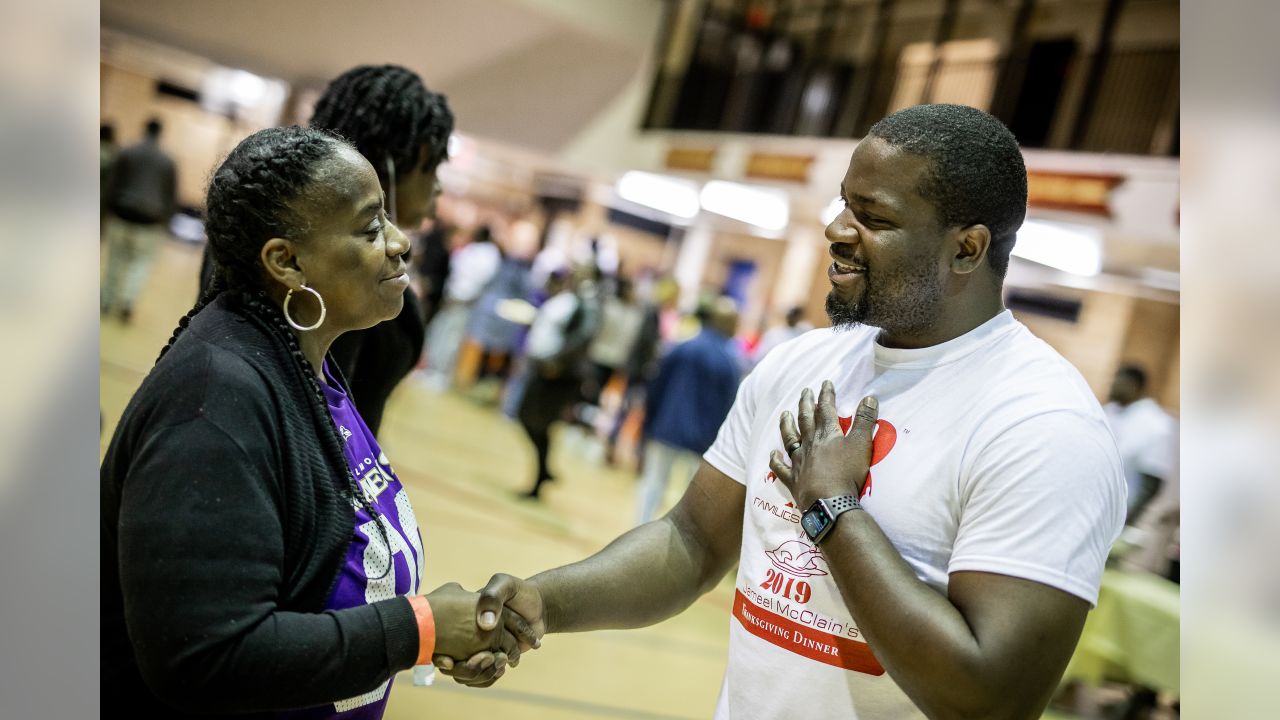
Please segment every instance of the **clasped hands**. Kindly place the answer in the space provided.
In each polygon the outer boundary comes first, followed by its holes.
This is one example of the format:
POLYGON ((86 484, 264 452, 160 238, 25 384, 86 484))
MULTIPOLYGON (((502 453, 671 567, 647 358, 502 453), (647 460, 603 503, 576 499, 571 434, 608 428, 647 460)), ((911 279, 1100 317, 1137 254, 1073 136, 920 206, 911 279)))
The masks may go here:
POLYGON ((539 647, 546 631, 542 597, 533 583, 505 574, 496 574, 478 593, 468 592, 456 583, 448 583, 427 595, 436 623, 436 644, 432 662, 441 673, 453 677, 458 683, 473 687, 488 687, 502 677, 508 667, 517 666, 523 653, 539 647))

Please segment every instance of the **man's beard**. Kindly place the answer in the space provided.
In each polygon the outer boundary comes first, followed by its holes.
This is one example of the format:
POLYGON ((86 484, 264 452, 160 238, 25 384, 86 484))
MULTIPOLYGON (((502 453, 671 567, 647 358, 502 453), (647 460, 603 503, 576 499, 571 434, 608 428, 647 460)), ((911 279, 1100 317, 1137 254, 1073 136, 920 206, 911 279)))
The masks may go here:
POLYGON ((939 317, 944 296, 944 289, 935 269, 925 262, 915 268, 900 268, 892 270, 867 270, 862 295, 852 300, 844 300, 834 286, 826 297, 825 310, 835 330, 845 330, 861 324, 876 327, 893 336, 920 334, 930 329, 939 317))

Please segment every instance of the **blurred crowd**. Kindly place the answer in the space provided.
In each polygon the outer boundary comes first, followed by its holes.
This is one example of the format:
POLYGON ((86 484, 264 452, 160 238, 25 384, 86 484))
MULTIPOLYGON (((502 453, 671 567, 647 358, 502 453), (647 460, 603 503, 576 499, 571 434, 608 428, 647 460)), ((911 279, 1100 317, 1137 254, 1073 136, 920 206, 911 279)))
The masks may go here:
POLYGON ((688 477, 729 410, 742 375, 769 350, 809 328, 797 307, 787 312, 785 320, 754 343, 740 337, 737 301, 723 294, 704 292, 690 312, 681 312, 675 278, 647 269, 633 273, 604 257, 596 240, 585 244, 590 250, 575 257, 553 244, 534 253, 509 237, 514 231, 484 226, 465 228, 438 219, 415 243, 412 265, 427 321, 426 347, 415 378, 433 391, 457 390, 521 423, 537 456, 536 471, 525 497, 535 499, 556 474, 548 462, 552 424, 562 421, 599 438, 606 463, 636 467, 641 473, 636 518, 640 523, 655 518, 673 468, 688 477))

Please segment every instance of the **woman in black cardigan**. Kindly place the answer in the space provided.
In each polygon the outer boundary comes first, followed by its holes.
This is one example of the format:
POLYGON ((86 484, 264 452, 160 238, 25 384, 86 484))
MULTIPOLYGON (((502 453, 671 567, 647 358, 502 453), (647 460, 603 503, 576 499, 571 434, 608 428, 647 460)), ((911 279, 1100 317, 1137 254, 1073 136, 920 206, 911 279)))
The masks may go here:
MULTIPOLYGON (((434 217, 436 201, 440 193, 436 170, 447 158, 449 137, 455 120, 444 96, 427 89, 418 75, 405 67, 390 64, 357 66, 332 80, 316 104, 309 126, 333 132, 348 140, 372 165, 386 194, 388 217, 401 228, 414 232, 425 219, 434 217)), ((419 298, 411 288, 403 292, 403 307, 394 317, 373 326, 346 333, 335 341, 330 351, 349 382, 352 398, 369 428, 377 435, 391 391, 415 368, 424 347, 427 318, 419 298)), ((201 269, 201 291, 202 295, 212 279, 213 264, 207 251, 201 269)))
POLYGON ((293 127, 255 132, 230 154, 211 180, 207 202, 207 231, 215 271, 212 286, 184 318, 124 413, 101 468, 102 556, 102 707, 130 717, 251 714, 261 717, 381 718, 394 673, 441 656, 488 658, 467 677, 476 685, 491 682, 518 651, 536 642, 533 632, 511 613, 477 628, 475 596, 453 583, 419 596, 423 562, 421 539, 407 496, 384 454, 348 398, 339 368, 326 354, 338 335, 397 316, 408 280, 403 256, 410 243, 387 218, 379 178, 366 159, 345 141, 324 132, 293 127))

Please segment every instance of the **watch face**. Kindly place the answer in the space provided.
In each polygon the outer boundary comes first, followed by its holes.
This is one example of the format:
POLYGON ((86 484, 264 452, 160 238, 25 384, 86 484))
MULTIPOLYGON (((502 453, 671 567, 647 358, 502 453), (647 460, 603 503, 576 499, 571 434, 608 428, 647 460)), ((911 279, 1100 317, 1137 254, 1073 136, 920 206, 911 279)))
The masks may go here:
POLYGON ((808 536, 812 539, 818 537, 827 524, 827 520, 821 512, 809 511, 802 518, 802 526, 808 536))

